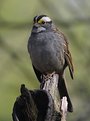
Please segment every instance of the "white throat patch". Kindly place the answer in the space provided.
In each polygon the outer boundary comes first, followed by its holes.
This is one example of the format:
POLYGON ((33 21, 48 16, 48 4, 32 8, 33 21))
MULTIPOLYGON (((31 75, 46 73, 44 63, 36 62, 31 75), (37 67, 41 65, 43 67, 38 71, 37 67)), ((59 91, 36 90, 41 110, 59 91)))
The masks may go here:
POLYGON ((42 20, 45 22, 50 22, 52 20, 48 17, 42 17, 42 20))

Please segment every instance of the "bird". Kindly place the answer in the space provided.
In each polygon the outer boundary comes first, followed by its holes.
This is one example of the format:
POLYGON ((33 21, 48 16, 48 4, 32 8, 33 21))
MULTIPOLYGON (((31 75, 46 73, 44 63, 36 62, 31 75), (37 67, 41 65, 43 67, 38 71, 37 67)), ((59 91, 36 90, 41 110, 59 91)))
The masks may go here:
POLYGON ((27 44, 28 51, 30 55, 31 60, 34 71, 40 83, 43 83, 43 79, 44 75, 48 75, 54 73, 58 74, 59 76, 58 86, 61 100, 65 95, 67 97, 68 105, 68 110, 69 112, 73 112, 73 106, 68 93, 67 88, 65 83, 64 72, 67 66, 69 69, 70 75, 73 80, 74 74, 74 69, 72 61, 72 57, 70 52, 69 49, 69 43, 66 37, 62 31, 58 29, 50 17, 46 15, 36 15, 33 20, 33 24, 30 37, 29 36, 28 42, 28 46, 27 44))

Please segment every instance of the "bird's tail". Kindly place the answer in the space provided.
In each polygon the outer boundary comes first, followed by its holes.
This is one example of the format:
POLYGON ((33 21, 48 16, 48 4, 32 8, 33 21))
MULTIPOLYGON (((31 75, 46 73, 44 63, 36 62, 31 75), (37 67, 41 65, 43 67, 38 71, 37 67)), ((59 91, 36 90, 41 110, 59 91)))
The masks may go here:
POLYGON ((67 97, 68 105, 68 110, 69 112, 73 112, 73 108, 72 103, 68 94, 67 87, 66 89, 65 81, 63 77, 59 77, 58 86, 59 91, 60 95, 61 100, 65 95, 67 97))

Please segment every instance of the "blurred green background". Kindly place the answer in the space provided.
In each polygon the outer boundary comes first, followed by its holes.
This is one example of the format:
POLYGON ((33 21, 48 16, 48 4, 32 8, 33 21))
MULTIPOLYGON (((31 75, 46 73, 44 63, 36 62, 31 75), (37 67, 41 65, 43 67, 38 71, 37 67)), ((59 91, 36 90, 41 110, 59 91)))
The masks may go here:
POLYGON ((75 79, 72 81, 69 75, 69 73, 67 69, 66 72, 66 76, 68 88, 74 107, 74 111, 73 113, 68 115, 68 117, 67 121, 90 121, 90 76, 89 78, 90 70, 90 1, 88 0, 33 0, 0 0, 0 121, 12 121, 12 110, 16 97, 20 95, 19 89, 21 84, 25 84, 29 89, 35 89, 39 87, 39 84, 33 71, 27 49, 27 42, 30 35, 30 33, 32 25, 32 20, 35 15, 44 14, 46 14, 50 16, 53 20, 56 25, 65 33, 68 38, 70 42, 70 49, 72 54, 74 66, 75 68, 75 79))

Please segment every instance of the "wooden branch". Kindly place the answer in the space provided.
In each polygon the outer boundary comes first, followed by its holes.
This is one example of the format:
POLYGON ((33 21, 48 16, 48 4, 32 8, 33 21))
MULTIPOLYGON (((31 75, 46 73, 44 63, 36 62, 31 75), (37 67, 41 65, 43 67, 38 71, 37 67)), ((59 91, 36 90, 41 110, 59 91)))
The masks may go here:
POLYGON ((54 101, 55 110, 58 112, 60 112, 60 97, 58 89, 58 77, 59 79, 58 74, 53 74, 53 76, 50 80, 49 78, 48 81, 46 81, 44 85, 43 90, 45 90, 50 93, 54 101))
POLYGON ((21 94, 16 100, 13 107, 13 114, 12 112, 13 121, 52 121, 52 117, 54 114, 54 104, 52 98, 50 94, 44 90, 36 90, 32 91, 27 89, 25 86, 26 85, 21 85, 21 90, 20 88, 21 94))
POLYGON ((51 78, 50 78, 46 81, 45 82, 43 89, 44 90, 45 90, 50 93, 54 102, 55 112, 56 110, 57 114, 60 114, 59 117, 61 120, 62 121, 66 121, 67 111, 68 104, 67 99, 67 97, 63 97, 61 101, 60 98, 60 96, 58 88, 58 84, 59 76, 58 74, 53 73, 53 76, 51 73, 51 78))
POLYGON ((60 100, 60 95, 58 89, 58 78, 59 78, 58 74, 55 74, 55 73, 50 77, 52 78, 50 78, 46 81, 45 82, 42 88, 38 90, 29 90, 24 86, 26 85, 22 85, 21 88, 21 94, 16 100, 14 104, 12 116, 13 117, 13 121, 66 121, 67 111, 67 107, 68 103, 67 102, 67 98, 65 97, 64 96, 62 100, 60 100))

